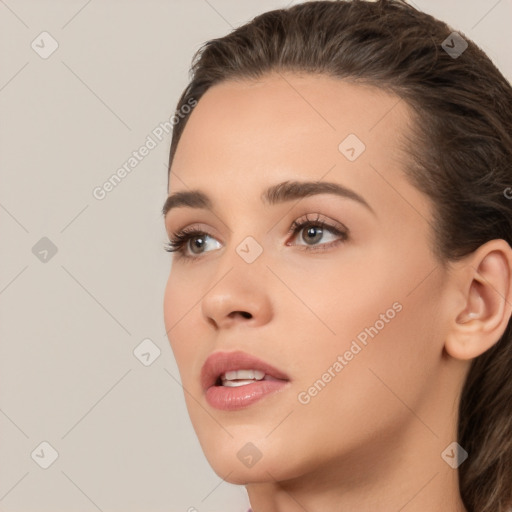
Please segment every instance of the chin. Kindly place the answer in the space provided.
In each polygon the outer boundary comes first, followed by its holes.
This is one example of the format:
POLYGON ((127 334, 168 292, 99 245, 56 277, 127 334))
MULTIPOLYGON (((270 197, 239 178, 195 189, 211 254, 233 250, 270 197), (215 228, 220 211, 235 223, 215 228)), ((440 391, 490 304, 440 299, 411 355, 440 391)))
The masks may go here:
POLYGON ((216 453, 212 456, 211 454, 207 455, 207 459, 214 472, 221 478, 229 483, 237 485, 246 485, 252 483, 262 483, 282 479, 283 465, 283 458, 279 461, 265 460, 261 459, 251 467, 246 466, 237 459, 234 461, 232 457, 226 457, 221 454, 216 453))
POLYGON ((302 475, 307 466, 304 454, 299 455, 293 447, 293 441, 287 450, 287 444, 283 438, 276 438, 271 440, 266 437, 269 429, 258 429, 258 435, 252 425, 251 432, 237 435, 236 429, 229 429, 234 436, 233 438, 224 435, 220 438, 216 438, 199 436, 199 440, 209 464, 218 476, 228 482, 237 485, 246 485, 250 483, 258 483, 295 478, 302 475))

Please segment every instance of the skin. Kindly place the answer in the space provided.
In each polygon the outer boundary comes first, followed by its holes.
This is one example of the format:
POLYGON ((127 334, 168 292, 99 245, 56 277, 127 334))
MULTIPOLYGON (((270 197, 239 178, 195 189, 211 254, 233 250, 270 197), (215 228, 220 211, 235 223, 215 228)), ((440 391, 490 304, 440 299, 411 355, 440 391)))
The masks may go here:
POLYGON ((222 82, 207 91, 193 111, 182 136, 171 168, 169 193, 193 189, 205 191, 214 203, 213 211, 183 206, 169 211, 165 220, 168 236, 192 224, 213 234, 200 254, 185 250, 196 260, 174 259, 164 298, 164 320, 179 369, 190 417, 207 459, 217 474, 229 482, 246 485, 253 511, 424 512, 428 510, 465 511, 458 489, 458 475, 440 455, 456 438, 458 400, 471 360, 493 345, 503 333, 511 314, 511 248, 502 240, 491 241, 457 264, 442 266, 431 250, 432 202, 407 181, 400 141, 412 120, 407 105, 391 94, 324 76, 273 73, 257 81, 222 82), (291 380, 285 389, 239 411, 218 411, 207 404, 198 379, 205 359, 217 350, 243 350, 284 371, 291 380), (351 200, 326 193, 273 205, 264 204, 259 196, 264 188, 286 180, 336 182, 362 195, 374 212, 351 200), (310 388, 365 329, 373 325, 396 302, 403 307, 322 390, 303 405, 297 395, 310 388), (327 229, 311 243, 305 227, 297 235, 288 234, 291 223, 306 216, 316 219, 318 213, 327 224, 341 223, 349 229, 349 238, 333 246, 339 237, 327 229), (366 150, 351 163, 337 147, 352 132, 365 144, 366 150), (235 249, 249 235, 264 249, 253 263, 244 262, 235 249), (249 441, 261 452, 261 459, 248 469, 236 454, 249 441))

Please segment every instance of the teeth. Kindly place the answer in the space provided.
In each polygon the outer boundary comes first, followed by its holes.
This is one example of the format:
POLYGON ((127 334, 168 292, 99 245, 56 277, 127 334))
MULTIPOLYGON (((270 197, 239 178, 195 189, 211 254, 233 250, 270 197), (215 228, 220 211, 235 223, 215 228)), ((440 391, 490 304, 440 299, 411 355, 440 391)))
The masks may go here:
POLYGON ((241 370, 229 371, 221 376, 222 383, 224 386, 233 387, 241 386, 245 385, 261 380, 265 377, 264 371, 248 369, 241 370))
POLYGON ((256 382, 256 380, 234 380, 236 381, 222 380, 222 385, 226 387, 237 387, 242 386, 256 382))
POLYGON ((257 370, 237 370, 233 371, 229 371, 224 374, 223 378, 227 380, 244 379, 253 379, 260 380, 264 378, 265 373, 261 371, 257 370))

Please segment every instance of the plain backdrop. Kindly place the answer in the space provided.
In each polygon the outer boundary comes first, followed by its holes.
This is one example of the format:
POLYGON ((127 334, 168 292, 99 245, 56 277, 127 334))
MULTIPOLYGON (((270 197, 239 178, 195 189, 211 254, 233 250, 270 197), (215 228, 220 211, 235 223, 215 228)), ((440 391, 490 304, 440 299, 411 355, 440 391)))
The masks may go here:
MULTIPOLYGON (((237 512, 247 510, 246 489, 223 482, 207 464, 187 415, 178 372, 165 332, 162 305, 163 292, 170 267, 170 255, 162 250, 166 237, 160 210, 167 194, 167 160, 171 135, 167 133, 118 185, 98 200, 93 193, 147 141, 148 135, 171 116, 187 80, 192 53, 207 39, 221 36, 262 12, 292 4, 285 0, 149 0, 76 0, 58 1, 0 0, 0 224, 1 230, 0 307, 0 510, 6 512, 78 511, 153 512, 237 512)), ((415 6, 447 22, 480 45, 510 81, 512 74, 511 34, 512 0, 414 0, 415 6)))

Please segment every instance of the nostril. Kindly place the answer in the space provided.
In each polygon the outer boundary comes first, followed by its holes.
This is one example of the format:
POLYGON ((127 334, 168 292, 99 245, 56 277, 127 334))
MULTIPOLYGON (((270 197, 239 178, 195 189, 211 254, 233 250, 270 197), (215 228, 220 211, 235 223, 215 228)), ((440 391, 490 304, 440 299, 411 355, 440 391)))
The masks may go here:
POLYGON ((229 316, 233 316, 237 314, 240 314, 242 317, 247 318, 252 318, 252 315, 249 313, 245 311, 232 311, 229 316))

